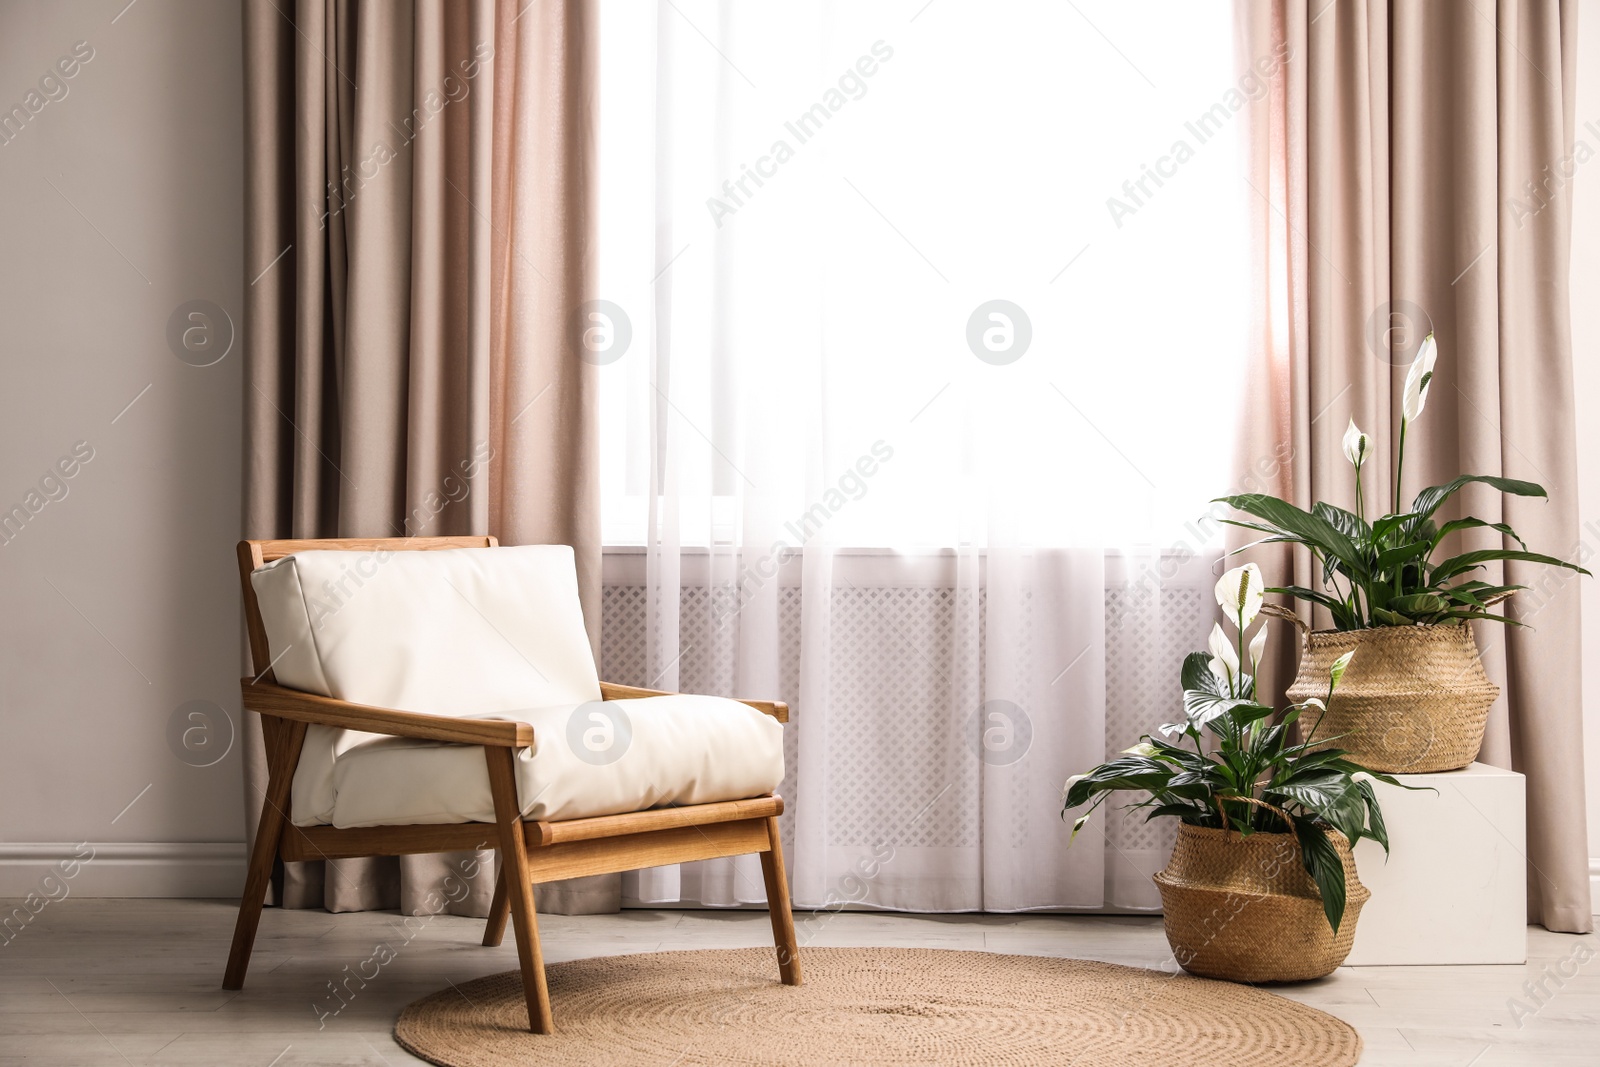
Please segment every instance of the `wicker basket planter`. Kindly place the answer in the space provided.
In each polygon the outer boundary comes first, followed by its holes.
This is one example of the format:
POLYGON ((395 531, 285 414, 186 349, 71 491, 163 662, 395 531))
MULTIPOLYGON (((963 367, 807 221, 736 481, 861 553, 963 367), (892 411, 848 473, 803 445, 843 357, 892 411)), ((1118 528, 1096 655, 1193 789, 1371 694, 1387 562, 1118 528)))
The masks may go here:
POLYGON ((1374 770, 1392 773, 1426 773, 1462 769, 1475 759, 1481 745, 1490 708, 1500 690, 1485 675, 1470 627, 1437 625, 1312 632, 1307 636, 1298 676, 1287 694, 1294 703, 1326 695, 1329 665, 1343 653, 1358 649, 1316 733, 1349 752, 1351 760, 1374 770))
POLYGON ((1303 868, 1300 847, 1294 834, 1258 833, 1245 837, 1231 832, 1182 824, 1167 868, 1153 876, 1163 899, 1166 933, 1179 965, 1199 976, 1251 983, 1300 981, 1323 977, 1337 968, 1350 952, 1361 908, 1371 894, 1359 881, 1351 850, 1344 836, 1330 830, 1327 835, 1343 858, 1347 891, 1346 910, 1337 935, 1329 927, 1318 888, 1303 868))

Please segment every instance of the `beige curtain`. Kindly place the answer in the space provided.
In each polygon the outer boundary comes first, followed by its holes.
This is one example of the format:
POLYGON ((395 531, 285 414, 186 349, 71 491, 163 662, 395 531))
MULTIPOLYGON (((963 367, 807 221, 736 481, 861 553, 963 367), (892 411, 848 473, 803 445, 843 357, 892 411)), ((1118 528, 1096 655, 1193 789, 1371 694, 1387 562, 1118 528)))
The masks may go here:
MULTIPOLYGON (((519 4, 513 0, 245 0, 247 295, 245 323, 245 531, 249 537, 403 536, 491 532, 507 544, 561 542, 577 548, 586 615, 594 633, 599 619, 598 503, 592 371, 568 342, 565 325, 587 286, 593 18, 577 0, 519 4)), ((287 906, 487 914, 494 868, 487 853, 285 865, 277 899, 287 906)), ((259 724, 247 715, 246 809, 252 835, 266 778, 259 724)), ((602 885, 546 903, 605 907, 615 888, 602 885)))
MULTIPOLYGON (((1465 4, 1444 0, 1237 0, 1242 55, 1253 58, 1285 50, 1289 61, 1267 97, 1252 106, 1249 166, 1256 252, 1253 381, 1240 482, 1308 507, 1316 499, 1352 506, 1354 485, 1339 444, 1349 418, 1378 439, 1365 484, 1368 509, 1392 504, 1391 474, 1405 368, 1429 328, 1441 351, 1427 409, 1408 437, 1403 498, 1464 472, 1527 478, 1547 487, 1549 503, 1470 491, 1460 494, 1461 511, 1508 522, 1537 550, 1573 558, 1578 549, 1576 458, 1567 286, 1571 205, 1560 172, 1573 163, 1576 4, 1568 0, 1510 0, 1465 4)), ((1529 916, 1555 931, 1591 930, 1583 781, 1577 580, 1542 568, 1507 563, 1505 578, 1531 586, 1509 609, 1529 630, 1484 624, 1476 631, 1488 669, 1504 687, 1479 759, 1527 774, 1529 916)), ((1257 557, 1272 577, 1315 586, 1307 557, 1263 552, 1257 557)), ((1280 689, 1293 670, 1294 648, 1286 639, 1275 652, 1272 677, 1280 689)), ((1464 539, 1463 548, 1499 546, 1481 537, 1464 539)))

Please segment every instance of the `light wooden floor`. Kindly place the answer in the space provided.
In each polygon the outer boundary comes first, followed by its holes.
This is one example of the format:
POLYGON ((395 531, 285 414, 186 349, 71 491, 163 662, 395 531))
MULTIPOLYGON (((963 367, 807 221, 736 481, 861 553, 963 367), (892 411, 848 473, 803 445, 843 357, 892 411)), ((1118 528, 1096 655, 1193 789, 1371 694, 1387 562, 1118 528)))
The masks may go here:
MULTIPOLYGON (((401 1005, 445 985, 516 967, 510 936, 498 950, 480 947, 482 921, 439 915, 409 929, 391 912, 344 915, 267 909, 245 991, 231 994, 219 988, 235 907, 224 901, 68 899, 48 906, 8 944, 0 945, 0 1064, 318 1065, 422 1064, 394 1044, 389 1029, 401 1005), (398 954, 338 1015, 320 1020, 316 1005, 333 1006, 326 984, 368 958, 379 940, 395 946, 398 954)), ((1468 1067, 1600 1064, 1600 939, 1529 930, 1530 963, 1524 967, 1344 968, 1326 980, 1279 991, 1348 1020, 1359 1029, 1368 1048, 1362 1064, 1468 1067), (1553 995, 1519 1027, 1507 1003, 1516 996, 1533 1005, 1522 986, 1582 943, 1596 956, 1561 988, 1546 984, 1553 995)), ((940 947, 1089 958, 1145 967, 1172 967, 1159 919, 1117 917, 1005 916, 919 916, 841 912, 820 923, 811 945, 940 947)), ((770 929, 765 912, 629 911, 608 917, 540 917, 547 961, 660 950, 769 945, 770 929)))

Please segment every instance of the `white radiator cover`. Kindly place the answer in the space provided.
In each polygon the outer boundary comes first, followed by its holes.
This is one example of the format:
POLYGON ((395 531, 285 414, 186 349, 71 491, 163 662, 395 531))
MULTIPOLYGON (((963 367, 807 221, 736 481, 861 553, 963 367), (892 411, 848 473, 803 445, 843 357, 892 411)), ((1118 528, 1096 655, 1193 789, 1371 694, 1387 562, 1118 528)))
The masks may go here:
MULTIPOLYGON (((829 844, 865 848, 882 836, 884 825, 904 825, 908 799, 932 796, 950 778, 949 739, 929 730, 899 730, 894 739, 901 755, 920 748, 916 759, 874 762, 885 728, 925 722, 924 708, 947 681, 906 647, 945 648, 953 638, 957 592, 936 577, 949 569, 932 556, 926 567, 895 553, 852 552, 840 559, 850 578, 832 589, 832 675, 833 697, 831 794, 827 799, 829 844)), ((1108 554, 1104 603, 1106 708, 1104 754, 1109 759, 1161 724, 1183 716, 1178 674, 1184 655, 1203 648, 1212 620, 1211 569, 1196 558, 1155 560, 1166 577, 1157 583, 1150 568, 1108 554)), ((801 589, 789 566, 778 579, 781 684, 777 693, 735 693, 730 637, 716 622, 734 594, 730 586, 710 586, 706 553, 683 558, 678 683, 680 691, 785 700, 796 718, 806 713, 798 701, 801 589)), ((643 549, 607 549, 604 568, 601 676, 607 681, 648 687, 659 683, 647 669, 648 618, 643 549)), ((1176 832, 1170 818, 1146 824, 1142 814, 1106 809, 1108 911, 1160 908, 1147 873, 1164 865, 1176 832)), ((908 847, 961 848, 977 844, 983 821, 978 811, 956 809, 908 826, 900 843, 908 847)), ((806 801, 795 792, 797 769, 805 757, 793 727, 785 730, 784 841, 791 854, 794 811, 806 801)))

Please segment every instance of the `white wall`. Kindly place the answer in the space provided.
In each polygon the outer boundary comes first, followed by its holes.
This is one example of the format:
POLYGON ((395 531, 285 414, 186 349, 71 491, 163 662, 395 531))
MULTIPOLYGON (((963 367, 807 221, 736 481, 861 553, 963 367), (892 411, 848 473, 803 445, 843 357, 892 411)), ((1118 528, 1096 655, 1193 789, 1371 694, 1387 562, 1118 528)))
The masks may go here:
POLYGON ((213 767, 186 764, 168 744, 169 717, 186 701, 207 700, 227 711, 216 737, 238 726, 239 613, 232 549, 240 528, 241 368, 238 344, 216 366, 194 367, 176 358, 166 339, 169 316, 185 301, 208 300, 226 310, 237 327, 242 305, 242 77, 238 3, 104 0, 0 0, 0 111, 31 103, 39 112, 0 136, 0 387, 0 513, 27 503, 46 472, 81 441, 93 455, 0 551, 0 896, 27 892, 66 843, 90 841, 97 855, 70 883, 76 892, 236 894, 242 882, 243 807, 237 746, 213 767), (26 96, 77 44, 93 58, 31 100, 26 96))
MULTIPOLYGON (((1578 411, 1579 492, 1582 540, 1600 554, 1600 418, 1596 418, 1595 401, 1600 398, 1600 157, 1579 166, 1574 179, 1571 295, 1574 366, 1574 393, 1578 411)), ((1582 581, 1584 672, 1583 694, 1591 884, 1596 913, 1600 915, 1600 578, 1582 581)), ((1583 128, 1590 121, 1600 128, 1600 0, 1581 0, 1579 23, 1577 117, 1578 139, 1600 152, 1600 138, 1583 128)))

